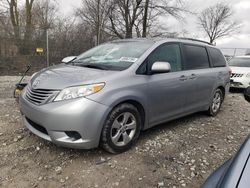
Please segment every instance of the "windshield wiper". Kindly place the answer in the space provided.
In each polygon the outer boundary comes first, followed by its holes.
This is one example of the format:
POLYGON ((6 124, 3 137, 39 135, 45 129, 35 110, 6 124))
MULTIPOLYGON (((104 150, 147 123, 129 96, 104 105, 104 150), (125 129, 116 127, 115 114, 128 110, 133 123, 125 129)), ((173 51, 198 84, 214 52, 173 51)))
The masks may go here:
POLYGON ((108 69, 107 66, 94 63, 90 63, 86 64, 77 63, 73 65, 78 66, 84 67, 98 69, 103 70, 107 70, 108 69))

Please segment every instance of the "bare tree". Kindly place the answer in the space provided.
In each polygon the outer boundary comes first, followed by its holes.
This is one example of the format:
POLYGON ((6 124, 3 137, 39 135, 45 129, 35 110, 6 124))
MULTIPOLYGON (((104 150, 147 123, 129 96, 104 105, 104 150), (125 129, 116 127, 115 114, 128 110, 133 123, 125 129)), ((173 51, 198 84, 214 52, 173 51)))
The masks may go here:
POLYGON ((143 9, 141 9, 143 0, 117 0, 113 3, 109 16, 110 25, 109 29, 111 32, 111 34, 113 34, 119 38, 132 38, 133 34, 133 30, 135 25, 139 18, 142 13, 143 9))
POLYGON ((217 4, 207 8, 201 12, 198 16, 198 24, 205 32, 209 38, 210 42, 210 43, 214 43, 216 39, 228 36, 235 34, 238 30, 240 26, 238 22, 233 19, 233 12, 229 5, 225 3, 217 3, 217 4))
MULTIPOLYGON (((162 30, 167 30, 168 26, 163 27, 161 24, 157 23, 157 25, 152 23, 154 23, 160 17, 165 17, 170 16, 180 21, 184 20, 183 13, 191 13, 191 11, 188 11, 183 1, 181 0, 170 0, 166 1, 162 0, 155 1, 151 0, 145 0, 144 9, 143 14, 142 37, 146 37, 150 33, 150 29, 152 29, 152 27, 159 27, 166 28, 162 30)), ((157 28, 158 32, 157 31, 155 35, 164 35, 164 31, 162 34, 157 28)))
POLYGON ((158 21, 160 17, 164 17, 171 16, 179 20, 183 19, 182 14, 187 11, 182 0, 168 0, 170 1, 160 0, 156 1, 152 0, 116 0, 114 4, 113 3, 113 8, 109 18, 110 18, 111 31, 115 34, 120 38, 131 38, 135 32, 138 37, 147 37, 148 35, 153 36, 160 36, 165 33, 167 27, 163 28, 158 21), (163 29, 161 33, 159 30, 159 28, 163 29))
POLYGON ((97 43, 98 45, 102 41, 103 36, 108 34, 112 37, 119 38, 131 38, 134 36, 140 37, 155 36, 159 36, 166 35, 167 27, 160 25, 159 21, 159 17, 171 16, 179 20, 183 18, 182 13, 187 12, 183 5, 183 0, 168 0, 170 1, 160 0, 157 1, 153 0, 82 0, 82 6, 77 9, 77 16, 81 18, 81 20, 88 24, 92 27, 96 37, 97 43))
POLYGON ((17 2, 17 0, 7 0, 9 6, 9 10, 10 18, 13 28, 14 32, 14 36, 17 44, 20 44, 20 18, 17 2))
POLYGON ((39 0, 41 1, 37 1, 34 3, 33 12, 33 25, 40 28, 45 29, 47 29, 52 28, 55 21, 58 17, 57 16, 58 7, 57 6, 57 2, 54 0, 39 0))
POLYGON ((89 25, 93 28, 95 38, 95 42, 97 46, 101 41, 102 43, 104 39, 103 38, 105 34, 105 28, 108 20, 108 16, 111 9, 111 5, 113 1, 114 0, 82 0, 82 6, 76 10, 76 14, 81 20, 83 22, 89 25))
POLYGON ((13 28, 13 31, 9 31, 9 34, 13 34, 14 38, 15 38, 15 42, 18 47, 21 53, 25 53, 30 49, 26 48, 29 46, 30 42, 31 35, 32 29, 32 9, 34 0, 26 0, 24 9, 20 9, 18 6, 18 0, 5 0, 5 4, 2 0, 1 3, 4 3, 6 9, 9 13, 9 17, 11 24, 13 28), (22 37, 21 32, 21 28, 23 27, 25 28, 24 37, 22 37), (22 20, 22 15, 24 15, 24 17, 22 20))

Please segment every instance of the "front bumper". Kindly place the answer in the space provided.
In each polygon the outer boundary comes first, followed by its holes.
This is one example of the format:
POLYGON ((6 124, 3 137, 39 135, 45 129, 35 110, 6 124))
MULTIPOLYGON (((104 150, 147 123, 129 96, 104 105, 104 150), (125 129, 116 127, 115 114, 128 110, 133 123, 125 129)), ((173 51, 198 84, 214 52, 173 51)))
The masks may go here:
POLYGON ((243 78, 231 78, 230 81, 230 87, 235 88, 240 88, 244 89, 250 86, 250 79, 245 78, 241 77, 243 78))
POLYGON ((53 102, 39 106, 31 103, 25 99, 25 93, 23 93, 20 98, 20 108, 23 118, 23 122, 26 127, 32 132, 38 136, 46 140, 51 141, 56 144, 65 147, 81 149, 89 149, 93 148, 98 147, 101 133, 104 122, 108 114, 110 109, 109 107, 86 98, 81 98, 70 100, 57 102, 53 102), (69 132, 77 133, 81 138, 76 139, 67 134, 69 132))

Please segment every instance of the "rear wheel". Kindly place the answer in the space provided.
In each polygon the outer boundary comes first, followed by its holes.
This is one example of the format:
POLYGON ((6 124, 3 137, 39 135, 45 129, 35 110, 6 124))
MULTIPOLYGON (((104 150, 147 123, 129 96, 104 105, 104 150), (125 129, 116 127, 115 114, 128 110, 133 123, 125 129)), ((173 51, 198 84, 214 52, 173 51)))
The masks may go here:
POLYGON ((216 116, 218 113, 221 107, 223 100, 224 96, 221 90, 221 88, 220 90, 219 88, 215 90, 212 101, 211 100, 210 106, 208 112, 208 114, 212 116, 216 116))
POLYGON ((111 112, 106 121, 102 131, 101 142, 102 147, 107 151, 111 153, 120 153, 125 151, 129 149, 137 139, 139 137, 141 126, 141 120, 140 115, 136 107, 130 104, 126 103, 125 103, 118 106, 111 112))

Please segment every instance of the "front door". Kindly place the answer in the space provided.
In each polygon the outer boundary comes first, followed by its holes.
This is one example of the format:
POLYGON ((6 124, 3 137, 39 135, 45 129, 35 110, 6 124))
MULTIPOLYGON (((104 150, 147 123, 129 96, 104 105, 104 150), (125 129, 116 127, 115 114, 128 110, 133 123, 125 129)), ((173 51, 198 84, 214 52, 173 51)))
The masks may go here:
POLYGON ((186 95, 189 91, 188 81, 186 76, 182 73, 182 58, 179 43, 167 43, 163 44, 157 48, 150 54, 146 60, 148 73, 147 79, 148 87, 147 96, 148 100, 148 104, 149 124, 154 125, 175 117, 182 113, 185 106, 186 100, 186 95), (171 67, 171 71, 169 73, 153 74, 151 72, 151 68, 154 63, 159 61, 162 62, 166 62, 170 63, 171 67))

